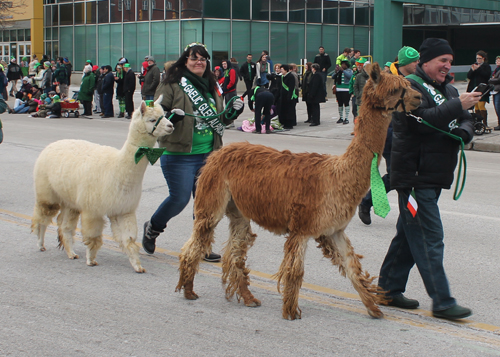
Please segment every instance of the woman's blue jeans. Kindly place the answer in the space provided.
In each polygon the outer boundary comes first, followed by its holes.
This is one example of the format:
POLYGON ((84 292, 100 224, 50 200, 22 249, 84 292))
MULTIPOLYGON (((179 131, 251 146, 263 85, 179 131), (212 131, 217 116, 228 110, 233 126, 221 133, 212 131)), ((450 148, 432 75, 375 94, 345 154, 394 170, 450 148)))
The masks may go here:
POLYGON ((437 203, 442 189, 415 189, 416 200, 418 204, 417 214, 414 218, 407 207, 410 189, 398 189, 400 215, 397 224, 397 232, 391 243, 380 272, 379 285, 383 290, 388 291, 388 296, 396 296, 404 293, 410 271, 416 263, 428 294, 433 299, 433 311, 441 311, 456 305, 456 301, 451 295, 443 264, 444 246, 444 233, 437 203))
POLYGON ((160 205, 150 220, 153 230, 162 232, 170 219, 181 213, 190 201, 191 196, 195 197, 196 184, 200 169, 204 166, 207 157, 209 153, 205 154, 187 155, 162 155, 160 159, 162 170, 169 189, 169 195, 160 205))

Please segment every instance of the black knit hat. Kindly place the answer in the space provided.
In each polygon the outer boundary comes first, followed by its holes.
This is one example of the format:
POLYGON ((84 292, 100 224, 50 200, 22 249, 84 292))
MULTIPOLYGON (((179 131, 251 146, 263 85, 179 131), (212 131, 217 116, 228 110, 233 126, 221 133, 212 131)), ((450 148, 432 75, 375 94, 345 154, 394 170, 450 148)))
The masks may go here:
POLYGON ((437 57, 445 54, 449 54, 454 55, 453 51, 449 44, 447 40, 439 38, 426 38, 420 47, 419 51, 420 53, 420 64, 425 63, 437 57))

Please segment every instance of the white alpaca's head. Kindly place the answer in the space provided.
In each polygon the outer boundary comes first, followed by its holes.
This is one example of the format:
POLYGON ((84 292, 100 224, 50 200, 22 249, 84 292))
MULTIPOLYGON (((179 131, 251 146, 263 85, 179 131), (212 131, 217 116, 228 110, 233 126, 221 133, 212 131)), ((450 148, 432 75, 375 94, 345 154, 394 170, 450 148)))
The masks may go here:
POLYGON ((160 104, 163 98, 162 94, 154 103, 142 101, 139 109, 134 112, 132 121, 139 125, 138 129, 142 132, 150 135, 154 137, 159 137, 169 135, 173 132, 174 128, 173 124, 165 117, 164 110, 160 104))

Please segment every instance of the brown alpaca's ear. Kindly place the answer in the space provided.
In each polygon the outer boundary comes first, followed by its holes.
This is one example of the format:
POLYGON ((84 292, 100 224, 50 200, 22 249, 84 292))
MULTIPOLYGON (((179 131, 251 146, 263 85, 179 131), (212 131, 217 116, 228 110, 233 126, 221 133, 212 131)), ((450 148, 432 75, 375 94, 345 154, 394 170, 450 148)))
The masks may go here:
POLYGON ((145 101, 141 101, 141 104, 140 109, 141 115, 145 116, 144 115, 147 107, 145 101))
POLYGON ((379 65, 376 61, 375 63, 368 65, 365 67, 365 71, 368 73, 374 84, 378 84, 381 78, 381 70, 379 65))

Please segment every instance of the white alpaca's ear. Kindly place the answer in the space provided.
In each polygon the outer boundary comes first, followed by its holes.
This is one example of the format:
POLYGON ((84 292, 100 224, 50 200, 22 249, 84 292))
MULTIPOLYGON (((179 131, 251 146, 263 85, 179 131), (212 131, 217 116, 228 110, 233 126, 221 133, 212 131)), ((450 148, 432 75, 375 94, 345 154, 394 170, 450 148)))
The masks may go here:
POLYGON ((145 116, 144 115, 147 107, 145 101, 141 101, 141 104, 140 109, 141 115, 145 116))
POLYGON ((163 99, 163 95, 160 95, 156 101, 153 103, 156 105, 161 105, 161 103, 163 99))
POLYGON ((365 67, 365 71, 367 72, 374 83, 375 85, 379 83, 381 78, 381 70, 379 65, 376 61, 375 63, 368 65, 365 67))

